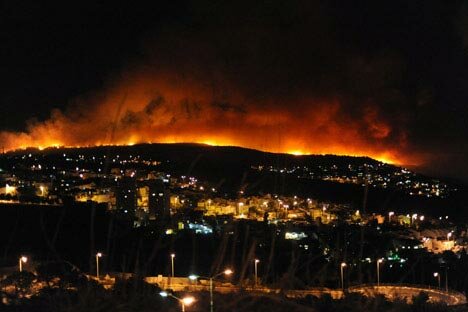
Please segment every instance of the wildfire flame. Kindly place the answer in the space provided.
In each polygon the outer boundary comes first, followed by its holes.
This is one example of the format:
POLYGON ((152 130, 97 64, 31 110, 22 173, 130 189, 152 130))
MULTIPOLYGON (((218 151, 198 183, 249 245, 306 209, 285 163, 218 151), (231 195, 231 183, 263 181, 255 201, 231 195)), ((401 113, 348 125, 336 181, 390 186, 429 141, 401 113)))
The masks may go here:
POLYGON ((132 145, 138 143, 177 143, 186 142, 245 147, 264 151, 288 153, 296 155, 311 154, 329 154, 359 156, 368 156, 387 163, 402 164, 420 164, 420 157, 406 152, 406 134, 398 128, 393 127, 380 116, 378 109, 371 105, 364 105, 359 116, 349 116, 343 111, 340 99, 316 99, 306 94, 300 97, 285 99, 265 98, 257 99, 235 92, 219 96, 209 87, 198 82, 165 75, 163 80, 136 74, 108 88, 106 92, 87 98, 78 99, 77 103, 64 112, 55 110, 47 121, 31 123, 25 132, 0 132, 0 145, 7 151, 32 147, 42 148, 63 146, 70 147, 108 145, 132 145))

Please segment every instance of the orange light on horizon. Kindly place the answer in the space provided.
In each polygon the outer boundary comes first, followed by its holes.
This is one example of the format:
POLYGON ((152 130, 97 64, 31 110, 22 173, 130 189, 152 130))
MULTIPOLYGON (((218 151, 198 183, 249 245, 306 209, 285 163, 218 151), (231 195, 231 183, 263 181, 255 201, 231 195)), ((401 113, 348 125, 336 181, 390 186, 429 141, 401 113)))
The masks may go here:
POLYGON ((290 155, 300 156, 307 155, 309 154, 302 152, 304 151, 296 150, 290 150, 292 151, 287 151, 286 154, 292 154, 290 155))
POLYGON ((211 146, 235 146, 253 149, 265 152, 290 154, 295 156, 318 155, 332 155, 358 157, 369 157, 384 163, 396 165, 417 165, 421 162, 407 161, 398 159, 397 156, 392 153, 378 153, 366 152, 358 153, 355 151, 348 151, 344 148, 338 148, 334 147, 329 149, 326 146, 319 150, 313 150, 278 148, 259 147, 241 142, 235 142, 231 140, 224 140, 221 138, 206 139, 196 140, 197 139, 189 140, 183 138, 185 137, 176 138, 172 136, 172 138, 164 138, 156 140, 147 141, 139 140, 117 142, 113 144, 104 144, 100 143, 94 144, 78 145, 58 143, 54 140, 52 144, 47 144, 47 140, 44 140, 40 145, 28 144, 30 145, 21 144, 16 147, 5 148, 6 152, 21 150, 25 150, 29 148, 36 148, 42 151, 47 148, 76 148, 98 146, 132 146, 136 144, 141 144, 164 143, 168 144, 183 143, 190 143, 203 144, 211 146))
POLYGON ((30 125, 25 132, 16 132, 0 131, 0 143, 6 152, 31 147, 42 150, 49 147, 83 147, 117 145, 133 145, 143 143, 197 143, 212 146, 235 146, 273 153, 285 153, 298 156, 305 155, 331 155, 369 157, 389 164, 408 165, 421 164, 421 156, 409 153, 405 134, 398 128, 393 128, 379 115, 378 110, 363 110, 361 121, 344 115, 339 102, 332 100, 320 102, 305 98, 290 105, 279 106, 270 103, 271 99, 266 99, 262 104, 252 103, 234 92, 231 101, 241 103, 246 102, 246 110, 225 108, 221 109, 212 104, 213 97, 200 86, 186 85, 176 87, 160 81, 152 83, 150 77, 150 82, 136 80, 135 84, 108 91, 105 98, 88 104, 87 110, 76 112, 54 112, 48 120, 30 125), (115 111, 115 103, 121 101, 123 89, 127 95, 121 114, 116 117, 109 113, 115 111), (163 104, 149 105, 154 99, 154 90, 159 90, 166 100, 163 104))

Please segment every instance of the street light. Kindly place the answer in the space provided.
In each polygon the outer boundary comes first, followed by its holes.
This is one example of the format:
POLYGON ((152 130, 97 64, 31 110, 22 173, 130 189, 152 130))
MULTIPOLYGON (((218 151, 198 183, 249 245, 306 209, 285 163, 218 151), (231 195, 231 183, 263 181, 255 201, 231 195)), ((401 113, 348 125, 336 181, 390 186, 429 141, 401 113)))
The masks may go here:
POLYGON ((383 259, 378 259, 377 262, 377 287, 381 286, 380 285, 380 265, 383 261, 383 259))
POLYGON ((171 264, 172 278, 174 278, 174 262, 175 254, 173 253, 169 256, 171 256, 171 264))
POLYGON ((441 287, 441 283, 440 274, 438 272, 434 272, 436 273, 433 273, 433 276, 438 279, 438 286, 440 290, 441 287))
POLYGON ((230 269, 227 269, 211 277, 210 278, 210 312, 212 312, 214 311, 213 298, 213 279, 219 276, 224 274, 224 275, 228 276, 232 274, 234 272, 230 269))
POLYGON ((343 292, 344 290, 344 279, 343 274, 344 266, 345 268, 347 264, 344 262, 342 262, 340 266, 341 274, 341 287, 343 292))
POLYGON ((19 271, 22 272, 23 268, 22 269, 22 264, 27 262, 28 258, 25 256, 21 256, 19 259, 19 271))
POLYGON ((182 298, 182 300, 181 300, 184 306, 188 306, 192 304, 194 301, 195 303, 195 298, 191 296, 187 296, 187 297, 182 298))
POLYGON ((97 279, 101 278, 99 276, 99 260, 102 256, 102 254, 103 253, 100 252, 96 253, 96 273, 97 279))
POLYGON ((237 211, 238 209, 237 214, 238 215, 242 215, 241 210, 241 209, 244 205, 244 203, 240 202, 239 201, 238 206, 237 211))
MULTIPOLYGON (((210 299, 210 312, 213 312, 214 308, 213 297, 213 279, 224 274, 224 275, 228 276, 234 273, 233 272, 231 269, 225 269, 225 270, 221 272, 210 277, 209 278, 210 299)), ((192 274, 192 275, 189 276, 190 281, 191 280, 196 280, 201 277, 192 274)), ((202 278, 206 278, 208 277, 204 277, 202 278)))
POLYGON ((255 287, 257 287, 258 283, 258 276, 257 271, 258 273, 257 269, 257 266, 260 261, 259 259, 255 259, 255 287))
POLYGON ((181 303, 182 312, 185 312, 185 308, 186 306, 190 306, 194 301, 195 303, 195 298, 191 296, 183 297, 185 298, 180 298, 170 293, 165 291, 161 291, 160 294, 163 297, 171 297, 179 301, 180 305, 181 303))

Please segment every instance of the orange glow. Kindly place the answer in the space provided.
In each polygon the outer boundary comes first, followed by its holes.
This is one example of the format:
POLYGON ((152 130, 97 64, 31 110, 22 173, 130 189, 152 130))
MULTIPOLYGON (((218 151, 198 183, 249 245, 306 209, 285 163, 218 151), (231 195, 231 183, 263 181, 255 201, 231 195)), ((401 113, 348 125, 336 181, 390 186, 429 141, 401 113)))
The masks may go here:
POLYGON ((285 152, 288 154, 296 155, 294 156, 300 156, 305 155, 307 154, 303 152, 298 150, 293 150, 285 152))
POLYGON ((30 123, 27 130, 21 133, 0 132, 0 144, 6 151, 35 147, 42 149, 46 147, 80 147, 106 145, 131 145, 139 143, 200 143, 216 146, 237 146, 271 152, 289 153, 295 155, 320 154, 330 154, 356 156, 368 156, 387 163, 410 165, 420 165, 425 159, 420 155, 409 153, 405 133, 385 120, 375 107, 367 106, 359 112, 359 118, 348 116, 338 99, 316 99, 308 94, 298 98, 283 100, 272 98, 252 99, 236 91, 219 99, 210 87, 196 81, 181 80, 172 74, 159 79, 139 73, 134 73, 121 82, 107 88, 107 91, 86 99, 78 99, 79 105, 64 112, 54 110, 47 121, 30 123))

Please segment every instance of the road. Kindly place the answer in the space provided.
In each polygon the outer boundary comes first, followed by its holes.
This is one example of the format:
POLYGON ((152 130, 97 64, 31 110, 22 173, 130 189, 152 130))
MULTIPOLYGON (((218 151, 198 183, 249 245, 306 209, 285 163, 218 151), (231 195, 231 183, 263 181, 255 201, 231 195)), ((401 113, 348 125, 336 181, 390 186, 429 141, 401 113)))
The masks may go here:
POLYGON ((409 302, 411 301, 412 297, 417 295, 422 291, 428 294, 430 302, 443 302, 449 305, 467 304, 466 296, 461 293, 453 291, 446 291, 435 288, 431 288, 423 286, 407 285, 381 284, 380 286, 372 285, 363 285, 351 287, 348 291, 352 292, 356 292, 370 296, 374 296, 378 294, 384 294, 389 300, 404 299, 409 302))
MULTIPOLYGON (((372 285, 361 285, 348 288, 345 292, 352 293, 359 293, 368 296, 374 296, 380 294, 384 295, 388 300, 406 300, 409 304, 413 297, 419 295, 422 291, 428 294, 430 302, 442 302, 448 305, 458 305, 467 303, 466 296, 461 293, 453 291, 446 292, 446 291, 425 286, 415 285, 381 284, 380 286, 372 285)), ((344 294, 342 290, 338 289, 320 288, 312 288, 305 290, 285 290, 260 286, 258 287, 242 287, 235 286, 229 283, 220 283, 216 282, 214 285, 214 291, 221 293, 229 293, 242 291, 246 292, 270 294, 281 294, 291 298, 300 298, 310 295, 318 297, 328 293, 333 299, 338 299, 342 298, 344 294)), ((159 276, 157 277, 147 277, 146 281, 151 284, 156 284, 163 289, 171 289, 174 291, 187 291, 191 292, 204 291, 209 291, 209 285, 208 280, 204 280, 192 281, 187 278, 179 277, 170 278, 159 276)), ((101 282, 108 288, 112 287, 113 279, 102 279, 101 282)))

